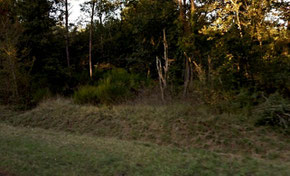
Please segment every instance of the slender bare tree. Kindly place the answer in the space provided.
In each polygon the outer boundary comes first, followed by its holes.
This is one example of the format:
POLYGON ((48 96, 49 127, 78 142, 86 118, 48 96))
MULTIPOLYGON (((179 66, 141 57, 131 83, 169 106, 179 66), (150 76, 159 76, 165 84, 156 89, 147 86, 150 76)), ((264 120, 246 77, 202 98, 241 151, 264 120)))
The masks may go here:
POLYGON ((69 50, 69 20, 68 22, 69 15, 68 2, 69 1, 65 0, 65 18, 66 34, 66 54, 67 62, 67 66, 70 67, 70 63, 69 50))
POLYGON ((92 3, 91 6, 92 7, 91 12, 91 21, 90 28, 89 32, 90 30, 89 39, 89 66, 90 78, 92 79, 93 70, 92 65, 92 41, 93 25, 94 17, 95 9, 95 5, 96 1, 94 0, 92 0, 91 3, 92 3))
POLYGON ((159 82, 160 86, 161 94, 162 101, 165 101, 165 93, 167 85, 168 73, 169 67, 168 50, 168 44, 166 38, 166 31, 167 30, 163 29, 163 40, 164 50, 164 54, 163 59, 164 61, 163 65, 162 62, 158 57, 157 55, 156 60, 156 64, 159 77, 159 82))

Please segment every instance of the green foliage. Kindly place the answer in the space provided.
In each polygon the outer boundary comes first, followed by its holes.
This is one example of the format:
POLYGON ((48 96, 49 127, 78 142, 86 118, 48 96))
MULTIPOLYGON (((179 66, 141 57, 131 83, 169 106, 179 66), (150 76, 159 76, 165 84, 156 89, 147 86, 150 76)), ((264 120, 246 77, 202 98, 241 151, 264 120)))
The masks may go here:
POLYGON ((29 84, 30 76, 27 70, 31 68, 31 64, 24 60, 23 62, 21 54, 19 57, 18 53, 26 54, 27 52, 24 50, 19 49, 18 44, 21 37, 23 33, 23 28, 22 24, 18 21, 18 17, 14 16, 15 11, 14 7, 16 2, 12 0, 6 1, 0 1, 0 13, 4 13, 0 15, 0 24, 1 22, 0 31, 0 83, 1 81, 0 90, 0 97, 2 103, 9 104, 20 104, 25 107, 30 102, 25 99, 29 97, 29 84))
POLYGON ((269 96, 269 98, 264 97, 266 98, 266 101, 257 108, 257 113, 259 116, 259 118, 255 125, 264 126, 270 126, 277 127, 282 129, 286 132, 290 134, 290 104, 289 100, 283 98, 280 94, 276 93, 269 96))
POLYGON ((34 103, 38 103, 42 101, 51 97, 52 97, 52 95, 51 91, 47 88, 41 88, 39 89, 38 89, 34 92, 32 96, 32 100, 34 103))
POLYGON ((76 103, 90 103, 95 104, 99 103, 109 104, 119 102, 125 99, 132 97, 138 90, 141 87, 148 85, 148 81, 137 75, 128 73, 125 69, 113 69, 104 74, 103 78, 98 82, 97 86, 82 86, 79 90, 75 92, 74 97, 76 103))
POLYGON ((258 83, 259 87, 266 92, 270 94, 276 92, 276 91, 280 93, 282 95, 290 98, 290 57, 288 58, 278 57, 274 57, 276 58, 273 58, 269 61, 265 62, 265 66, 264 68, 266 71, 261 72, 260 75, 261 77, 258 83))
POLYGON ((74 101, 79 104, 86 104, 90 103, 91 104, 96 104, 100 102, 99 99, 99 92, 97 87, 96 86, 92 86, 88 85, 87 86, 83 86, 78 89, 74 94, 74 101))
POLYGON ((103 79, 99 81, 97 89, 98 89, 98 93, 100 101, 103 103, 111 103, 116 102, 129 97, 132 95, 132 91, 137 91, 139 84, 138 86, 137 79, 137 75, 131 74, 129 74, 126 70, 122 69, 114 69, 105 74, 103 79))
MULTIPOLYGON (((180 1, 181 5, 173 1, 162 0, 97 1, 93 25, 92 62, 94 68, 93 79, 89 78, 88 63, 89 24, 81 30, 78 25, 71 24, 69 32, 69 47, 71 66, 67 68, 65 49, 65 30, 62 26, 63 1, 49 0, 27 0, 23 1, 8 0, 0 2, 1 25, 0 30, 0 83, 0 92, 1 102, 8 103, 14 102, 30 104, 41 100, 45 93, 44 89, 48 89, 54 94, 70 96, 75 89, 81 85, 95 85, 94 91, 92 87, 80 88, 80 93, 74 96, 85 96, 78 102, 103 103, 115 103, 131 97, 147 80, 141 77, 119 71, 114 70, 104 75, 105 71, 97 67, 103 64, 125 69, 131 72, 158 80, 156 69, 156 56, 163 55, 162 29, 166 29, 166 36, 168 43, 170 66, 168 84, 172 95, 179 95, 182 90, 185 76, 185 53, 191 61, 192 70, 190 76, 193 84, 189 85, 189 92, 199 92, 203 101, 209 104, 217 106, 222 112, 227 111, 233 112, 244 108, 249 109, 259 96, 249 90, 270 94, 276 91, 286 97, 290 97, 290 72, 288 24, 280 22, 288 20, 287 2, 281 1, 270 2, 265 0, 248 2, 236 0, 216 1, 203 1, 199 3, 195 1, 180 1), (280 13, 270 19, 269 14, 275 10, 280 13), (94 92, 92 100, 88 100, 89 92, 94 92), (115 15, 116 11, 120 11, 120 18, 115 15), (200 67, 201 71, 197 71, 196 64, 200 67)), ((91 0, 83 4, 83 13, 91 12, 91 0)))
POLYGON ((220 100, 215 103, 217 104, 214 104, 214 107, 217 108, 220 113, 225 113, 223 112, 230 113, 247 115, 250 115, 253 108, 256 105, 261 101, 259 98, 260 93, 252 90, 253 91, 251 91, 247 89, 241 89, 238 91, 231 91, 233 92, 226 91, 221 95, 225 96, 220 100))
POLYGON ((261 97, 262 92, 258 91, 257 92, 254 88, 248 89, 250 88, 231 89, 233 90, 222 89, 221 83, 220 83, 215 80, 209 80, 211 81, 206 83, 208 84, 201 83, 200 81, 196 81, 194 82, 195 86, 195 90, 199 90, 196 92, 199 96, 201 101, 213 108, 213 110, 219 113, 225 113, 242 114, 247 116, 251 114, 254 107, 263 101, 261 97))
POLYGON ((123 20, 121 21, 123 25, 122 24, 123 31, 122 35, 127 38, 123 38, 120 42, 125 43, 125 51, 129 51, 125 57, 126 61, 126 66, 130 67, 134 71, 143 72, 143 74, 147 74, 150 76, 156 77, 156 56, 160 56, 163 55, 162 32, 163 29, 166 28, 167 38, 169 45, 169 57, 172 59, 175 53, 177 38, 177 34, 176 27, 174 22, 178 16, 176 9, 176 5, 174 1, 162 0, 155 0, 151 1, 145 0, 139 0, 135 1, 127 1, 126 6, 123 10, 121 14, 123 20))

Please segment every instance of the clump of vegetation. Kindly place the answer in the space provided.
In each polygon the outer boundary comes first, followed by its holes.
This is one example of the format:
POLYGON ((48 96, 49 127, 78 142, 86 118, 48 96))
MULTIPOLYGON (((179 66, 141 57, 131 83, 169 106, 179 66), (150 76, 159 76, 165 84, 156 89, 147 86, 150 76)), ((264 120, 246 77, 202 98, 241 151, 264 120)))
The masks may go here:
POLYGON ((127 71, 123 69, 118 68, 110 71, 106 74, 105 74, 103 79, 100 80, 97 87, 98 97, 101 103, 107 103, 105 104, 117 102, 122 100, 128 98, 134 94, 132 93, 137 92, 137 91, 140 85, 140 83, 137 75, 128 73, 127 71))
POLYGON ((208 85, 203 85, 203 87, 199 87, 200 82, 196 81, 197 86, 195 88, 196 92, 195 93, 200 96, 199 97, 200 101, 204 103, 210 107, 215 112, 220 114, 224 113, 239 114, 250 115, 253 108, 257 105, 262 102, 261 97, 262 92, 258 91, 253 90, 255 89, 245 88, 241 88, 234 90, 225 90, 220 88, 214 87, 216 86, 214 82, 213 81, 208 85))
POLYGON ((74 94, 74 101, 79 104, 84 104, 88 103, 92 104, 96 104, 100 102, 99 99, 98 88, 95 86, 86 85, 79 88, 74 94))
POLYGON ((269 98, 263 97, 267 100, 266 101, 258 107, 256 112, 260 118, 259 119, 256 123, 256 125, 264 125, 282 128, 285 131, 289 133, 290 131, 290 102, 277 93, 270 95, 269 98))
POLYGON ((256 105, 260 103, 260 94, 262 93, 255 91, 251 91, 247 89, 243 88, 238 91, 225 92, 223 95, 226 97, 222 100, 218 102, 213 106, 216 108, 222 113, 224 112, 236 114, 239 113, 241 113, 245 115, 250 115, 252 110, 256 105))
POLYGON ((75 102, 81 104, 85 104, 89 103, 92 104, 96 104, 100 103, 109 104, 122 101, 123 100, 133 96, 144 83, 142 79, 137 75, 128 73, 126 70, 117 68, 110 71, 105 74, 103 78, 98 82, 97 86, 91 86, 87 85, 81 87, 75 92, 74 97, 75 102))
POLYGON ((52 95, 51 91, 47 88, 42 88, 38 89, 33 93, 32 98, 34 103, 38 103, 42 101, 51 97, 52 97, 52 95))

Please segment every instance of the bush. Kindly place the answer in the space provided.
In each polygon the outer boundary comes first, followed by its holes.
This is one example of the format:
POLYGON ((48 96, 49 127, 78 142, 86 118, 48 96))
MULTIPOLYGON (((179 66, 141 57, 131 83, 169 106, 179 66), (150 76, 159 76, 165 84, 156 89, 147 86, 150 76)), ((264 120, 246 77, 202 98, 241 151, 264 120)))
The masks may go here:
POLYGON ((250 115, 252 109, 261 102, 261 98, 260 96, 261 92, 244 88, 239 89, 230 91, 228 90, 215 89, 213 88, 204 86, 204 89, 200 91, 200 97, 202 101, 212 107, 213 110, 218 113, 241 113, 245 115, 250 115))
POLYGON ((38 103, 45 99, 50 98, 52 95, 51 91, 47 88, 39 88, 41 89, 37 89, 32 95, 32 99, 34 100, 31 100, 35 103, 38 103))
POLYGON ((98 98, 100 99, 101 103, 112 103, 117 102, 130 97, 133 95, 133 92, 136 92, 140 86, 141 85, 140 80, 137 75, 131 74, 129 74, 126 70, 122 69, 114 69, 104 75, 104 78, 100 81, 99 81, 97 89, 98 93, 98 98))
POLYGON ((259 117, 259 118, 256 123, 256 125, 263 126, 269 126, 278 127, 290 132, 290 102, 277 93, 270 95, 268 99, 265 96, 266 101, 258 107, 256 111, 259 117))
POLYGON ((86 103, 96 104, 99 103, 109 104, 119 102, 123 100, 133 96, 138 90, 142 86, 148 83, 147 79, 146 81, 137 75, 128 73, 125 69, 113 69, 105 74, 103 78, 99 81, 97 86, 82 86, 79 90, 75 92, 74 97, 75 102, 83 104, 86 103))
POLYGON ((95 104, 99 103, 98 92, 98 88, 95 86, 91 86, 87 85, 79 88, 74 94, 74 101, 79 104, 87 104, 85 103, 95 104))
POLYGON ((229 103, 230 108, 235 112, 237 112, 240 110, 244 111, 245 109, 247 112, 252 111, 250 110, 262 100, 259 99, 261 93, 253 90, 254 91, 252 91, 248 89, 243 88, 239 90, 236 95, 234 95, 232 99, 229 103))

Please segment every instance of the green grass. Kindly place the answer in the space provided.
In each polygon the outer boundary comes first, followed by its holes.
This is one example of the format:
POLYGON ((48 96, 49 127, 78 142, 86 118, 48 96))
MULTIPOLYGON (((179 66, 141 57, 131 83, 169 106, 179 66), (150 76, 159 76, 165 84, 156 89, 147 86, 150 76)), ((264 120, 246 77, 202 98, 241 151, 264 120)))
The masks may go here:
POLYGON ((233 155, 226 155, 199 149, 184 149, 172 147, 161 146, 147 142, 129 141, 120 140, 112 138, 101 138, 89 135, 78 135, 65 132, 59 132, 35 128, 14 127, 0 123, 0 174, 1 169, 12 174, 19 175, 49 175, 69 175, 71 176, 76 175, 127 176, 131 176, 145 175, 151 176, 155 175, 162 176, 173 176, 216 175, 259 175, 263 176, 268 175, 290 175, 290 164, 269 160, 257 159, 250 157, 244 157, 233 155))
POLYGON ((255 127, 255 117, 248 117, 241 115, 230 115, 226 114, 218 115, 210 113, 208 109, 202 106, 183 103, 179 103, 166 105, 156 105, 156 106, 137 104, 130 105, 126 104, 107 107, 85 106, 77 105, 66 99, 56 99, 44 102, 34 109, 26 112, 17 113, 0 106, 0 122, 15 126, 36 127, 60 131, 71 132, 77 134, 88 134, 100 137, 111 137, 124 140, 136 140, 149 142, 165 146, 174 146, 182 148, 197 148, 222 153, 239 155, 279 161, 290 162, 290 139, 289 135, 277 132, 268 127, 255 127))

